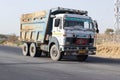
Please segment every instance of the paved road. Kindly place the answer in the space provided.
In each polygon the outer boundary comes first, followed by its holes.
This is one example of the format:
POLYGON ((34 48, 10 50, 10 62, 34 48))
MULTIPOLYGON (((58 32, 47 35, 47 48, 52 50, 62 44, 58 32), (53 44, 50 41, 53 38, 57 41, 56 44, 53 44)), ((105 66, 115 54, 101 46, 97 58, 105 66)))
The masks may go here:
POLYGON ((42 57, 38 58, 34 58, 22 56, 22 53, 20 48, 10 47, 4 46, 0 46, 0 80, 120 80, 120 60, 118 60, 108 59, 91 56, 85 62, 81 62, 77 61, 74 57, 66 58, 64 60, 57 62, 52 61, 50 58, 42 57))

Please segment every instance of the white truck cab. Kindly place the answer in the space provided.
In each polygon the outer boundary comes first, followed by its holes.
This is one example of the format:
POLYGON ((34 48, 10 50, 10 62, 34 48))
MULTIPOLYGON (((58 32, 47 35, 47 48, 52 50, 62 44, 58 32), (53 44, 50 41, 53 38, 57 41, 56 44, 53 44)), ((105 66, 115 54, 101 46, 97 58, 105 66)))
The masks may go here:
MULTIPOLYGON (((93 46, 94 45, 94 41, 92 41, 94 39, 95 35, 95 26, 93 21, 91 17, 82 15, 74 14, 57 14, 53 21, 54 26, 53 24, 52 36, 56 37, 58 39, 59 43, 61 49, 64 50, 63 46, 71 46, 73 45, 76 46, 74 45, 79 46, 91 46, 89 45, 93 46), (91 40, 91 42, 88 42, 88 39, 92 39, 91 40)), ((71 50, 72 53, 72 49, 68 48, 65 48, 69 51, 71 50)), ((76 51, 78 49, 79 51, 79 47, 76 47, 76 51)), ((73 52, 75 51, 77 53, 74 48, 73 52)), ((92 53, 94 54, 94 50, 92 53)), ((88 49, 88 47, 85 48, 88 49)))

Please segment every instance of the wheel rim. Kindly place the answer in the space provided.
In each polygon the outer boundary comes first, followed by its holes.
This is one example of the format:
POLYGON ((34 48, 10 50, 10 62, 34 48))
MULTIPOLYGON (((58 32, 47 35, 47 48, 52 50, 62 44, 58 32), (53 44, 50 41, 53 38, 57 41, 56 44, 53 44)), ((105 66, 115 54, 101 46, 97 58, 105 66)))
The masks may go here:
POLYGON ((29 55, 28 50, 28 45, 29 44, 25 43, 23 45, 23 55, 28 56, 29 55))
POLYGON ((34 47, 31 47, 31 52, 34 53, 35 52, 34 47))
POLYGON ((57 61, 61 60, 62 57, 60 52, 59 51, 58 47, 55 45, 54 44, 51 48, 50 53, 51 59, 55 61, 57 61))
POLYGON ((57 57, 58 56, 58 52, 56 48, 54 47, 52 51, 52 55, 53 57, 57 57))
POLYGON ((35 57, 36 53, 36 48, 34 43, 33 42, 30 46, 30 55, 31 57, 35 57))
POLYGON ((25 49, 27 49, 25 45, 23 48, 23 49, 26 53, 27 50, 25 49))

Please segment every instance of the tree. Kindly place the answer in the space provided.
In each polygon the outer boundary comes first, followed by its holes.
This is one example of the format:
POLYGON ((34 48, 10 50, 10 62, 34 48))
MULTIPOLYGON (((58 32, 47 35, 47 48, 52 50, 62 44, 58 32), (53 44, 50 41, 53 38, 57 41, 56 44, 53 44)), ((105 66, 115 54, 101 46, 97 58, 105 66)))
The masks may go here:
POLYGON ((0 34, 0 38, 4 38, 7 39, 7 36, 2 34, 0 34))
POLYGON ((107 30, 106 28, 105 34, 113 34, 114 32, 114 30, 109 28, 107 30))

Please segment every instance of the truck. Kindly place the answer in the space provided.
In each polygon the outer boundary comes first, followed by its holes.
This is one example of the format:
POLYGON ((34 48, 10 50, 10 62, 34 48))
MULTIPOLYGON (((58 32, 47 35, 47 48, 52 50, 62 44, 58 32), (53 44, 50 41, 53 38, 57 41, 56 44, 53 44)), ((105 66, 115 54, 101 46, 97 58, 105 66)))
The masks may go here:
POLYGON ((57 61, 61 60, 64 57, 62 56, 74 55, 80 61, 85 61, 88 57, 88 55, 91 55, 96 54, 96 47, 94 46, 95 40, 95 36, 99 31, 97 22, 94 20, 89 16, 88 15, 88 11, 73 9, 64 8, 60 7, 56 7, 58 8, 53 8, 49 10, 45 10, 31 13, 25 14, 22 15, 20 20, 20 40, 23 44, 22 49, 23 55, 27 56, 36 57, 40 57, 44 52, 47 56, 51 57, 52 60, 57 61))

